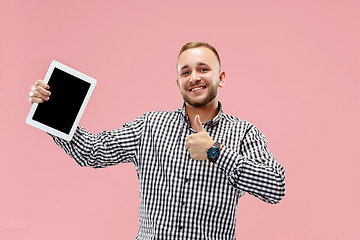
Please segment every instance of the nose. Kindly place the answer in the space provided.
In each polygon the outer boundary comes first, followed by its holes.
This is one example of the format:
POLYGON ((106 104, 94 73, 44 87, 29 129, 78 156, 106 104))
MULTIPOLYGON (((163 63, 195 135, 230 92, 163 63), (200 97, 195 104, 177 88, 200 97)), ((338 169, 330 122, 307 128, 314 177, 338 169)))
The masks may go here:
POLYGON ((202 79, 201 78, 196 72, 197 71, 193 71, 190 77, 189 81, 190 83, 195 82, 202 79))

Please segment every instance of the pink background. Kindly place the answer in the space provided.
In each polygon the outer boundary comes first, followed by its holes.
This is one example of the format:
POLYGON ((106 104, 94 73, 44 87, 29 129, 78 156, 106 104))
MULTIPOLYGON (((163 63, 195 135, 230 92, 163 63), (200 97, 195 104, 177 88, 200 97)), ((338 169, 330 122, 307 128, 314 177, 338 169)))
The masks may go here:
POLYGON ((286 196, 279 205, 270 205, 248 195, 239 200, 237 228, 237 239, 360 239, 359 224, 359 179, 359 130, 360 50, 360 1, 288 1, 284 0, 266 1, 96 1, 0 0, 0 53, 1 107, 0 228, 0 240, 57 240, 68 239, 91 240, 134 239, 138 229, 139 191, 135 169, 131 163, 102 169, 81 168, 58 147, 47 134, 24 123, 30 107, 27 97, 31 85, 38 79, 44 77, 51 60, 55 59, 97 79, 98 84, 79 124, 95 133, 116 128, 147 111, 156 110, 175 110, 183 104, 176 86, 176 57, 181 46, 188 41, 197 40, 207 41, 218 49, 226 72, 226 84, 219 94, 225 112, 247 120, 256 125, 269 139, 269 147, 286 170, 286 196))

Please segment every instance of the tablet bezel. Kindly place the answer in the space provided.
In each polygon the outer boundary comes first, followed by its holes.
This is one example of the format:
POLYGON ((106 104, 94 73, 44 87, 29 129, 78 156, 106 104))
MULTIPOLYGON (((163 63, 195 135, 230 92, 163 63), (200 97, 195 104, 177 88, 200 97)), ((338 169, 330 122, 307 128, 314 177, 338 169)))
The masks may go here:
POLYGON ((49 126, 37 121, 33 119, 34 114, 39 104, 37 103, 33 103, 26 119, 26 123, 32 126, 44 131, 53 135, 61 138, 67 141, 71 141, 79 122, 88 102, 96 84, 97 80, 84 74, 57 61, 53 60, 50 65, 43 81, 47 84, 55 68, 57 68, 84 81, 89 83, 90 86, 81 106, 77 114, 75 121, 74 121, 70 131, 68 134, 62 132, 49 126))

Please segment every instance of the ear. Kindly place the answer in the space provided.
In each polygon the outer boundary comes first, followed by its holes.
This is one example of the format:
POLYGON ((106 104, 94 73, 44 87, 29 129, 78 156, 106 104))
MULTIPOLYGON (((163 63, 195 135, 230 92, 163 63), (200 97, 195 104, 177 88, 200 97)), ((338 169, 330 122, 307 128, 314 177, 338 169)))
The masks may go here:
POLYGON ((179 79, 177 77, 176 82, 179 90, 180 90, 180 86, 179 79))
POLYGON ((219 76, 219 80, 218 85, 219 87, 223 87, 225 83, 225 71, 221 71, 219 76))

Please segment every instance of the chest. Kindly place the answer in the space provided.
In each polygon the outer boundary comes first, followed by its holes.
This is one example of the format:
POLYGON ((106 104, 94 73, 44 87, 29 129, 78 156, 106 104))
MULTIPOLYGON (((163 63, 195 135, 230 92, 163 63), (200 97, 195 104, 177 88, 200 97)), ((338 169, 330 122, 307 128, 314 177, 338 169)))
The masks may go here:
MULTIPOLYGON (((165 122, 155 125, 147 125, 142 139, 138 156, 139 166, 138 173, 140 181, 156 181, 165 182, 166 185, 179 186, 187 179, 191 178, 200 182, 212 178, 214 174, 218 178, 225 177, 223 172, 213 163, 207 160, 199 161, 191 159, 189 152, 185 147, 186 138, 193 132, 189 125, 185 123, 171 122, 165 122), (152 180, 148 180, 151 176, 152 180)), ((240 145, 244 131, 237 125, 229 123, 221 123, 216 126, 209 127, 205 127, 209 135, 212 139, 221 143, 229 147, 236 152, 240 152, 240 145)))

